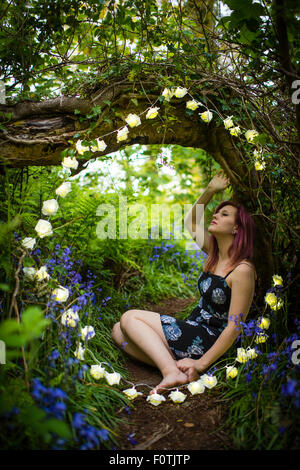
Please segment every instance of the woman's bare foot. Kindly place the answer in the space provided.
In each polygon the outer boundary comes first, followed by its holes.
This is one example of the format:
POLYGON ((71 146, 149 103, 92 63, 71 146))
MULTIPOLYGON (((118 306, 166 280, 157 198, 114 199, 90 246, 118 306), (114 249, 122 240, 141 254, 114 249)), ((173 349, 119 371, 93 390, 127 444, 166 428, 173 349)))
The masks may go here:
POLYGON ((167 373, 163 376, 163 380, 152 390, 151 390, 150 394, 157 393, 165 388, 169 388, 174 386, 177 385, 181 385, 189 382, 187 375, 178 369, 176 368, 167 373))

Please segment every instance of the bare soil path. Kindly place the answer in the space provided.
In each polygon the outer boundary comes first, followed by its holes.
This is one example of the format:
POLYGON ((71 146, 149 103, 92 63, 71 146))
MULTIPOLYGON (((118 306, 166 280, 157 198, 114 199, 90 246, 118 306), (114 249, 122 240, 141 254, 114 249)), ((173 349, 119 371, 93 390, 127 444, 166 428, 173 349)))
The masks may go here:
MULTIPOLYGON (((192 396, 188 390, 182 389, 188 396, 182 404, 174 404, 168 397, 169 392, 162 393, 168 400, 157 407, 146 402, 146 398, 149 393, 150 389, 146 387, 138 387, 138 391, 143 392, 143 396, 137 397, 133 402, 134 407, 119 409, 118 416, 125 420, 119 427, 118 450, 234 450, 234 446, 230 438, 229 430, 224 427, 217 429, 225 423, 227 410, 223 402, 219 401, 218 392, 214 390, 206 391, 202 394, 192 396)), ((126 362, 130 375, 129 380, 136 384, 142 383, 154 386, 162 379, 159 370, 133 360, 127 356, 126 362)), ((147 309, 163 314, 174 315, 184 310, 194 299, 168 299, 158 305, 148 304, 147 309)))

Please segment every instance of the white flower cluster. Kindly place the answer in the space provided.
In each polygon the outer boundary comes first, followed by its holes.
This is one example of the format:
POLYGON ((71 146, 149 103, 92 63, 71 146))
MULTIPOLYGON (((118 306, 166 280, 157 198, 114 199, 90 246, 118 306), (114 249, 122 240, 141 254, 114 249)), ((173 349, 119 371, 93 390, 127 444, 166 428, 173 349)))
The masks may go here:
MULTIPOLYGON (((164 88, 161 94, 165 102, 169 102, 174 96, 179 99, 189 95, 190 99, 186 102, 186 108, 192 111, 194 111, 200 107, 205 108, 207 110, 198 114, 205 123, 209 123, 213 118, 213 112, 208 109, 206 105, 197 100, 189 93, 187 88, 178 86, 173 88, 164 88)), ((160 108, 155 106, 156 101, 151 107, 147 109, 139 115, 132 113, 128 114, 124 119, 127 125, 124 126, 116 130, 109 133, 110 134, 116 133, 117 143, 128 140, 129 130, 127 124, 130 128, 138 127, 142 124, 140 116, 146 113, 146 119, 154 119, 158 114, 160 108)), ((103 152, 107 146, 102 136, 96 139, 96 146, 93 142, 87 146, 82 146, 82 140, 78 140, 75 146, 78 154, 81 155, 87 151, 98 152, 98 151, 103 152)), ((228 118, 222 119, 225 129, 229 130, 231 135, 237 137, 243 132, 239 125, 234 125, 233 116, 229 116, 228 118)), ((265 164, 262 155, 261 156, 262 151, 254 150, 255 168, 257 170, 261 170, 265 168, 265 164)), ((255 144, 255 139, 260 134, 254 129, 249 129, 244 132, 244 135, 248 143, 255 144)), ((75 157, 65 157, 63 165, 68 168, 72 168, 76 169, 78 166, 78 162, 75 157)))

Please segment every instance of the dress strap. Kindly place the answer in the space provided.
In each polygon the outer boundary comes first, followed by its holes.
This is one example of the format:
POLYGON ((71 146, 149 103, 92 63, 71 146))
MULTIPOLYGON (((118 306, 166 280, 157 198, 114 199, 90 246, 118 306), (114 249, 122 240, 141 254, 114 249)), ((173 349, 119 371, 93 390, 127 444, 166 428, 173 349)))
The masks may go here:
POLYGON ((232 270, 223 278, 226 279, 226 278, 230 273, 234 271, 234 269, 237 269, 235 268, 242 264, 245 264, 249 266, 249 264, 244 262, 240 263, 232 270))

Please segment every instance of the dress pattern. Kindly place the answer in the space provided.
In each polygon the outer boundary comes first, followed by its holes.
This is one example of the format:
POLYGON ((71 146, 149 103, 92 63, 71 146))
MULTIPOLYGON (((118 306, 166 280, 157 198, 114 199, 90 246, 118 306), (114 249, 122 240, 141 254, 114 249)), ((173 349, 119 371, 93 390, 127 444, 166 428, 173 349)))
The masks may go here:
POLYGON ((201 297, 198 304, 193 310, 186 320, 176 319, 167 315, 161 315, 161 322, 164 334, 171 350, 176 360, 184 358, 198 359, 210 348, 227 325, 229 308, 231 299, 231 289, 228 285, 225 279, 233 270, 224 277, 208 272, 202 272, 198 279, 198 287, 201 297))

